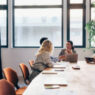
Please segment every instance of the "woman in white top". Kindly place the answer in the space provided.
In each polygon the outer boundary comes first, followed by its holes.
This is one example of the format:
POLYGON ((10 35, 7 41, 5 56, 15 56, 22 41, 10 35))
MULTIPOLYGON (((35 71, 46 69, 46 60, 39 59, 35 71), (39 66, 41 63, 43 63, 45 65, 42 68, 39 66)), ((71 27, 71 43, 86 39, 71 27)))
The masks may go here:
POLYGON ((51 42, 52 41, 46 40, 42 43, 42 45, 37 53, 35 63, 34 63, 32 68, 33 70, 32 75, 31 73, 30 80, 31 80, 37 76, 40 72, 47 68, 49 68, 53 67, 53 65, 50 58, 51 55, 53 50, 53 46, 51 42))

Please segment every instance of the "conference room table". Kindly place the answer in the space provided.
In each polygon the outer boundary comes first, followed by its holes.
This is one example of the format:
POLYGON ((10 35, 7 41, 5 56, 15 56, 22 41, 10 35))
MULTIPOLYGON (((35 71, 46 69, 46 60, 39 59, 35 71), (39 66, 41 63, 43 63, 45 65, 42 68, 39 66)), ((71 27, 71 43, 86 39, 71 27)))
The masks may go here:
MULTIPOLYGON (((58 63, 57 62, 57 66, 59 64, 59 69, 55 67, 53 68, 49 68, 40 73, 37 77, 33 79, 33 80, 29 85, 23 94, 24 95, 95 95, 95 64, 89 64, 84 61, 78 61, 77 63, 61 62, 62 66, 65 67, 60 69, 60 63, 58 63), (71 67, 77 66, 77 65, 81 68, 79 69, 74 69, 71 67), (49 88, 48 89, 48 85, 54 85, 56 86, 53 86, 49 88), (59 85, 58 88, 56 85, 59 85), (52 72, 51 74, 48 72, 52 72), (62 82, 62 86, 61 84, 62 82), (54 87, 56 88, 53 88, 54 87)), ((56 65, 56 63, 54 64, 56 65)))

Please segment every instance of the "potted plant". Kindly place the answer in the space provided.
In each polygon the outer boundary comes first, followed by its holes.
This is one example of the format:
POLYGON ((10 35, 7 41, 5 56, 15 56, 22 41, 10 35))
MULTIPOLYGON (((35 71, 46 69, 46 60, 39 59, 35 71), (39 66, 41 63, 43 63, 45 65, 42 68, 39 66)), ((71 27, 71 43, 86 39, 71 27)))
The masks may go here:
MULTIPOLYGON (((88 38, 89 44, 89 48, 94 47, 95 47, 95 20, 90 20, 86 25, 86 29, 88 33, 89 31, 89 40, 88 38)), ((95 1, 93 1, 92 4, 95 8, 95 1)))
MULTIPOLYGON (((94 50, 95 46, 95 21, 93 20, 89 21, 86 25, 86 27, 85 27, 88 33, 89 33, 89 37, 88 42, 89 40, 89 45, 88 49, 93 48, 92 51, 93 49, 93 55, 91 56, 95 57, 95 48, 94 50)), ((85 57, 86 62, 89 63, 93 63, 94 62, 95 63, 93 58, 89 57, 85 57)))
MULTIPOLYGON (((86 28, 87 32, 89 33, 89 39, 88 38, 89 46, 88 49, 90 49, 91 47, 92 51, 93 51, 93 57, 95 57, 95 20, 91 20, 87 23, 85 28, 86 28), (92 48, 93 48, 93 49, 92 48)), ((85 57, 87 63, 93 63, 94 62, 95 63, 95 59, 93 59, 92 57, 85 57)), ((93 2, 93 4, 95 6, 95 2, 93 2)))
POLYGON ((86 25, 86 29, 88 33, 89 31, 89 40, 88 38, 89 44, 89 48, 94 47, 95 47, 95 21, 93 20, 89 21, 86 25))

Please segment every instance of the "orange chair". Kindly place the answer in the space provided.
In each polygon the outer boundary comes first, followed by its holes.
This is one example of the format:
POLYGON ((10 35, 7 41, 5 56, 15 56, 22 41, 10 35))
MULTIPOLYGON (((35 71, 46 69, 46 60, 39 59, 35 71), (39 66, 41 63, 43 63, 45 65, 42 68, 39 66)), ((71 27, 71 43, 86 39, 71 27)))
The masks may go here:
POLYGON ((16 93, 18 95, 22 95, 26 88, 27 87, 22 87, 21 89, 18 85, 18 78, 17 74, 13 69, 9 68, 5 68, 4 70, 3 68, 4 77, 5 75, 6 80, 10 82, 17 88, 16 93))
POLYGON ((16 95, 16 93, 13 85, 6 80, 5 79, 1 79, 3 80, 0 80, 0 95, 16 95))
POLYGON ((32 65, 34 64, 34 60, 29 60, 29 64, 32 70, 32 65))
POLYGON ((27 85, 30 83, 29 78, 29 72, 28 67, 24 64, 22 63, 19 65, 23 75, 24 81, 27 85))

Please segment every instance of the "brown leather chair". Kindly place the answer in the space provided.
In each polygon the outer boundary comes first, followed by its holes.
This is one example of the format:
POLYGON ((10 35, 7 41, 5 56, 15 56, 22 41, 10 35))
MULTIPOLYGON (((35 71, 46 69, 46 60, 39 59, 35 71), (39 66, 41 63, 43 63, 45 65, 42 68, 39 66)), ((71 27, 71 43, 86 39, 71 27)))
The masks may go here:
POLYGON ((29 60, 29 64, 32 70, 32 65, 34 64, 34 60, 29 60))
POLYGON ((30 83, 29 78, 29 72, 28 67, 24 64, 22 63, 19 65, 23 75, 24 81, 27 85, 30 83))
POLYGON ((26 88, 27 87, 22 87, 21 89, 18 85, 18 78, 17 74, 13 69, 9 68, 4 68, 3 71, 5 77, 7 81, 11 82, 17 89, 16 92, 17 95, 22 95, 26 88))
POLYGON ((13 85, 6 80, 5 79, 1 79, 3 80, 0 80, 0 95, 16 95, 16 93, 13 85))

